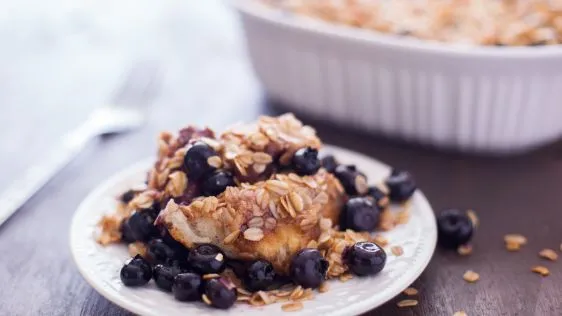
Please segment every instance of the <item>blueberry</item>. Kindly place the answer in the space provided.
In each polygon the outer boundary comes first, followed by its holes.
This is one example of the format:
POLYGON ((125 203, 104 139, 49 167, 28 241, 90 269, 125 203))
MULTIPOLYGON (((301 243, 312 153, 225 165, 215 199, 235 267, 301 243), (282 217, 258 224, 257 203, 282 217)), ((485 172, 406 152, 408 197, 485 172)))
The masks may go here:
POLYGON ((192 180, 197 180, 203 177, 204 175, 214 171, 216 168, 208 164, 208 158, 219 155, 212 147, 207 144, 203 142, 196 142, 189 148, 185 155, 184 162, 184 166, 186 170, 188 178, 192 180))
POLYGON ((230 282, 222 278, 217 278, 209 280, 205 283, 204 290, 204 294, 208 299, 213 307, 221 309, 227 309, 231 307, 236 301, 237 297, 235 286, 230 282))
POLYGON ((143 212, 148 214, 151 217, 155 219, 157 218, 160 212, 161 208, 159 203, 155 201, 151 207, 143 209, 142 209, 138 212, 143 212))
POLYGON ((256 260, 248 266, 244 280, 244 286, 251 291, 257 291, 264 290, 273 284, 276 274, 272 265, 272 264, 264 260, 256 260))
POLYGON ((305 175, 313 175, 320 169, 321 163, 318 157, 318 152, 316 149, 309 147, 305 148, 302 148, 296 151, 292 159, 292 167, 297 174, 302 176, 305 175))
POLYGON ((351 272, 359 276, 373 275, 380 272, 384 268, 386 261, 386 254, 384 250, 376 244, 371 242, 358 242, 344 251, 343 259, 349 268, 351 272))
POLYGON ((160 237, 163 242, 171 248, 174 252, 174 256, 173 261, 185 261, 187 264, 187 258, 189 253, 189 249, 179 242, 174 239, 170 234, 168 230, 164 227, 160 226, 160 237))
POLYGON ((225 257, 222 251, 217 246, 210 244, 201 244, 190 251, 188 258, 188 262, 189 266, 193 268, 197 272, 201 274, 205 274, 220 273, 224 271, 225 267, 225 257))
POLYGON ((382 209, 386 208, 389 204, 389 199, 387 194, 377 187, 376 186, 372 186, 371 188, 370 186, 367 192, 367 196, 372 197, 375 202, 375 203, 378 207, 382 209))
POLYGON ((368 189, 365 176, 357 170, 355 166, 351 165, 340 165, 335 168, 334 174, 338 179, 344 188, 347 194, 351 196, 362 194, 366 193, 368 189))
POLYGON ((390 175, 385 182, 389 189, 389 197, 391 201, 400 203, 406 201, 413 195, 417 188, 414 180, 408 172, 394 169, 390 175))
POLYGON ((230 258, 226 261, 226 267, 233 271, 236 276, 241 280, 245 278, 247 273, 248 265, 249 262, 242 260, 230 258))
POLYGON ((327 260, 325 260, 317 249, 308 248, 304 248, 294 255, 290 263, 289 272, 291 277, 295 283, 305 288, 316 288, 326 280, 326 273, 329 265, 327 260))
POLYGON ((135 241, 136 240, 132 231, 129 225, 127 220, 123 220, 120 225, 121 239, 123 241, 127 243, 131 243, 135 241))
POLYGON ((230 172, 221 170, 219 170, 214 172, 205 179, 202 184, 202 191, 203 195, 208 196, 215 196, 225 191, 228 186, 235 186, 234 178, 230 172))
POLYGON ((338 165, 338 163, 334 156, 332 155, 328 155, 324 157, 321 160, 322 167, 328 171, 328 172, 333 173, 338 165))
POLYGON ((182 272, 178 267, 162 265, 163 264, 157 264, 153 269, 153 278, 157 286, 162 289, 166 291, 171 291, 174 282, 174 278, 180 273, 182 272))
POLYGON ((344 208, 341 213, 340 223, 342 230, 351 229, 355 231, 371 231, 375 229, 379 221, 380 213, 380 209, 373 203, 371 199, 364 197, 355 197, 348 200, 344 206, 344 208))
POLYGON ((132 214, 126 221, 129 228, 132 236, 135 240, 142 241, 147 241, 152 237, 157 234, 157 230, 153 224, 155 218, 148 212, 137 211, 132 214))
POLYGON ((194 273, 180 273, 175 276, 173 281, 172 290, 174 296, 176 300, 183 301, 196 301, 200 299, 201 295, 203 282, 201 276, 194 273))
POLYGON ((175 257, 175 251, 161 239, 153 239, 148 243, 147 256, 153 263, 170 263, 175 257))
POLYGON ((135 196, 135 191, 131 190, 128 190, 120 196, 120 200, 124 203, 126 204, 130 202, 135 196))
POLYGON ((147 284, 150 280, 152 276, 152 270, 150 264, 143 258, 139 255, 135 256, 135 257, 130 259, 125 263, 120 272, 120 278, 124 285, 129 286, 139 286, 147 284))
POLYGON ((473 232, 473 224, 467 214, 457 209, 450 209, 442 212, 437 216, 438 232, 438 239, 439 243, 442 247, 455 249, 459 246, 467 243, 471 239, 473 232))

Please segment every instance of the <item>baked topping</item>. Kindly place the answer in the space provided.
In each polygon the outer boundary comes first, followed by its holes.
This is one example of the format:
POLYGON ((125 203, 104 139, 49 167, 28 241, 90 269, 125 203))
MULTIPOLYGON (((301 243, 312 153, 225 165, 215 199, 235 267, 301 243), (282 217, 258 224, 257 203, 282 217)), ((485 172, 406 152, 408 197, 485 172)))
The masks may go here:
POLYGON ((484 45, 539 45, 560 44, 562 40, 562 2, 555 0, 526 0, 522 1, 500 0, 432 0, 422 1, 400 0, 385 1, 375 0, 352 0, 348 1, 330 0, 261 0, 267 3, 285 10, 335 23, 404 36, 411 36, 427 40, 484 45))

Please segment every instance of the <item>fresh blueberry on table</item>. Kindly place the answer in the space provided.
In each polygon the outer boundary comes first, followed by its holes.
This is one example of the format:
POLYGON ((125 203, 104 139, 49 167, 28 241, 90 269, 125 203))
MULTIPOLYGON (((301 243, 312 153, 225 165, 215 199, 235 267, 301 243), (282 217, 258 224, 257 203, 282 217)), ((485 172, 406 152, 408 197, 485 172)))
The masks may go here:
POLYGON ((203 142, 196 142, 189 148, 185 155, 184 160, 184 167, 186 171, 187 175, 190 180, 197 180, 203 177, 204 175, 214 171, 216 168, 208 163, 208 158, 219 155, 212 147, 207 144, 203 142))
POLYGON ((290 276, 295 283, 305 288, 316 288, 324 282, 326 278, 326 273, 329 265, 327 260, 325 260, 317 249, 305 248, 295 254, 291 260, 289 270, 290 276))
POLYGON ((312 175, 316 173, 319 169, 321 167, 321 163, 318 157, 318 150, 310 147, 305 147, 307 148, 302 148, 296 151, 293 157, 292 162, 292 168, 297 174, 302 176, 307 175, 312 175))
POLYGON ((264 260, 257 260, 249 264, 244 279, 244 284, 247 289, 254 292, 267 289, 268 287, 272 285, 275 279, 276 275, 272 264, 264 260))
POLYGON ((348 195, 352 196, 365 194, 368 189, 366 177, 356 169, 355 165, 340 165, 335 168, 334 174, 340 182, 348 195))
POLYGON ((356 231, 371 231, 375 229, 379 221, 380 215, 380 210, 371 199, 364 197, 353 197, 346 202, 340 216, 340 225, 342 230, 349 229, 356 231))
POLYGON ((221 170, 217 170, 211 174, 203 181, 202 185, 202 189, 203 195, 208 196, 215 196, 225 191, 227 187, 231 186, 235 186, 234 178, 230 172, 221 170))
POLYGON ((330 173, 334 173, 335 170, 338 165, 338 163, 334 156, 332 155, 326 155, 328 156, 324 156, 321 160, 321 163, 322 167, 330 173))
POLYGON ((392 202, 402 203, 406 201, 413 195, 417 188, 416 184, 413 178, 409 172, 394 169, 391 174, 386 180, 385 182, 389 190, 389 197, 392 202))
POLYGON ((188 258, 188 263, 191 268, 198 273, 202 274, 208 274, 219 273, 223 272, 226 266, 225 262, 225 258, 224 254, 219 247, 211 244, 201 244, 190 251, 188 258))
POLYGON ((235 286, 227 280, 222 278, 215 278, 205 282, 204 289, 204 294, 208 300, 211 306, 220 309, 227 309, 234 305, 236 301, 237 297, 235 286))
POLYGON ((203 281, 200 275, 193 273, 180 273, 175 276, 173 282, 172 288, 172 292, 176 300, 181 301, 195 301, 200 300, 203 286, 203 281))
POLYGON ((464 244, 468 243, 472 236, 474 228, 472 222, 466 213, 457 209, 449 209, 441 212, 437 217, 438 235, 438 241, 441 246, 445 248, 455 249, 464 244))
POLYGON ((169 292, 172 291, 172 287, 174 282, 174 278, 180 273, 183 272, 177 267, 159 264, 153 267, 153 278, 156 284, 159 288, 169 292))
POLYGON ((376 244, 371 242, 358 242, 344 251, 343 259, 349 268, 351 272, 359 276, 373 275, 379 273, 384 268, 386 261, 386 254, 384 250, 376 244))
POLYGON ((135 257, 128 260, 121 269, 120 274, 120 278, 124 285, 133 287, 134 286, 139 286, 144 285, 148 283, 152 277, 152 270, 150 264, 143 258, 139 255, 135 256, 135 257))

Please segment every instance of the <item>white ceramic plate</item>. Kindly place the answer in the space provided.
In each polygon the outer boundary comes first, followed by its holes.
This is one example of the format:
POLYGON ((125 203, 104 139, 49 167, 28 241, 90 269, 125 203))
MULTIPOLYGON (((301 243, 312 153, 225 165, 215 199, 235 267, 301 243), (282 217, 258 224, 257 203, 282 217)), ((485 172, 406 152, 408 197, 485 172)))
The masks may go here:
MULTIPOLYGON (((152 158, 138 163, 111 178, 90 193, 79 207, 72 221, 70 233, 70 246, 74 259, 79 270, 88 283, 107 299, 124 308, 140 315, 166 316, 193 315, 244 315, 249 316, 266 313, 270 315, 278 314, 287 315, 278 304, 261 307, 253 307, 240 303, 226 312, 209 308, 202 303, 184 303, 175 301, 171 295, 156 288, 152 281, 146 287, 136 288, 128 288, 122 285, 119 276, 120 267, 129 256, 126 247, 122 245, 102 247, 95 242, 96 224, 102 215, 113 211, 115 204, 115 197, 132 186, 143 182, 147 171, 151 165, 152 158)), ((383 235, 390 239, 390 245, 401 245, 405 253, 399 257, 395 257, 388 251, 387 263, 383 271, 374 277, 355 278, 343 284, 337 280, 331 281, 330 289, 327 293, 317 294, 313 300, 304 302, 304 309, 300 310, 300 315, 355 315, 377 307, 394 297, 411 284, 422 272, 429 262, 435 248, 437 233, 434 215, 430 205, 422 193, 418 191, 413 197, 410 221, 383 235)), ((341 162, 356 164, 359 169, 366 173, 370 183, 376 183, 391 172, 389 167, 369 157, 340 148, 326 146, 325 151, 333 153, 341 162)))

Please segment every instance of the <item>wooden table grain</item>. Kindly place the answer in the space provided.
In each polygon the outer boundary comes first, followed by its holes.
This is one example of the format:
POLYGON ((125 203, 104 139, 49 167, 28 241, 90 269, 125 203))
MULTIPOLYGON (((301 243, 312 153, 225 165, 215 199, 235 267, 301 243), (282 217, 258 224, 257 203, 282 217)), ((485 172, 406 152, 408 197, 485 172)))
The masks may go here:
MULTIPOLYGON (((0 51, 0 163, 2 167, 0 189, 4 188, 24 170, 38 161, 69 130, 79 124, 93 108, 111 99, 113 91, 133 65, 148 60, 158 62, 163 73, 161 90, 150 111, 150 120, 144 128, 130 134, 96 140, 0 229, 0 315, 130 315, 94 291, 80 276, 70 257, 68 242, 69 223, 77 205, 100 182, 130 164, 154 153, 156 132, 165 129, 174 130, 187 123, 220 127, 236 121, 249 121, 259 114, 283 111, 282 105, 267 103, 246 59, 239 27, 234 15, 219 1, 179 1, 157 2, 142 0, 132 2, 103 0, 80 2, 26 0, 9 5, 0 17, 0 40, 5 44, 0 51)), ((558 144, 531 154, 506 158, 476 157, 438 151, 379 138, 305 117, 305 121, 314 124, 326 142, 360 151, 395 166, 411 171, 436 210, 452 207, 475 209, 480 216, 481 225, 474 238, 474 252, 469 258, 438 250, 427 269, 413 285, 419 289, 419 306, 400 310, 395 304, 402 296, 367 314, 372 315, 452 315, 455 311, 464 310, 470 315, 560 315, 562 311, 562 269, 559 262, 546 262, 536 255, 543 248, 559 249, 562 238, 562 193, 562 145, 558 144), (513 232, 523 233, 530 241, 519 253, 508 253, 503 246, 502 235, 513 232), (462 274, 469 269, 479 272, 481 278, 476 284, 468 284, 462 280, 462 274), (536 263, 549 267, 551 275, 544 278, 529 271, 536 263)))

